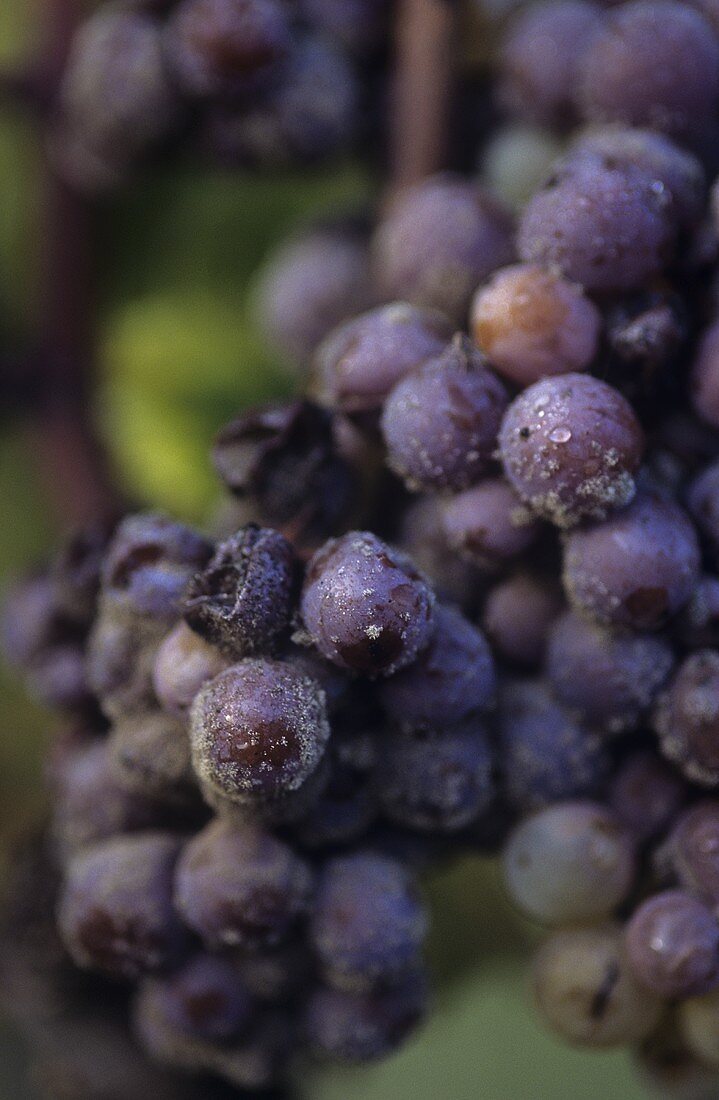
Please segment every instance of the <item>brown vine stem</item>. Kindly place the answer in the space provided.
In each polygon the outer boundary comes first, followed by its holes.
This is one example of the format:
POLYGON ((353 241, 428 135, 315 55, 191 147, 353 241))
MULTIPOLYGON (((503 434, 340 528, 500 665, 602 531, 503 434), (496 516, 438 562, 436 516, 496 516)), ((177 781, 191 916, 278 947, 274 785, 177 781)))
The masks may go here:
POLYGON ((456 25, 456 5, 450 0, 400 0, 397 20, 396 43, 396 62, 391 123, 390 198, 398 192, 446 166, 450 140, 450 124, 453 81, 453 43, 456 25))
MULTIPOLYGON (((95 339, 94 323, 95 307, 93 260, 94 212, 89 202, 65 184, 46 160, 43 167, 40 230, 39 357, 39 403, 30 428, 33 449, 51 509, 62 526, 73 525, 115 511, 117 503, 101 448, 92 423, 91 405, 95 339)), ((48 88, 56 88, 75 28, 83 12, 82 0, 42 0, 45 38, 42 78, 48 88)))

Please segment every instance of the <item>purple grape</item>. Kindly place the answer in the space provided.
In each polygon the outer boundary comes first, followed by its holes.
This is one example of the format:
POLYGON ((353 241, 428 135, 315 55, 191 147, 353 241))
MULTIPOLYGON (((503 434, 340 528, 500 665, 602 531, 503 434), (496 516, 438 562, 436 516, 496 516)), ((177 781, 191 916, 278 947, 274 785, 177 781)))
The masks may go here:
POLYGON ((564 799, 578 797, 595 792, 609 772, 610 760, 604 738, 582 726, 552 696, 541 681, 517 680, 508 682, 501 690, 498 711, 499 754, 505 790, 511 805, 523 810, 534 809, 564 799))
POLYGON ((502 416, 507 406, 508 397, 503 385, 487 367, 485 359, 466 338, 458 337, 441 357, 429 361, 400 380, 387 397, 382 416, 382 429, 387 451, 387 462, 412 491, 462 490, 477 482, 491 461, 502 416))
POLYGON ((168 62, 183 92, 192 96, 232 95, 250 91, 287 57, 290 49, 290 31, 285 10, 276 0, 180 0, 167 25, 165 37, 165 51, 168 62))
POLYGON ((207 826, 188 843, 180 855, 175 876, 175 904, 184 921, 199 934, 209 949, 240 946, 252 949, 264 949, 278 944, 290 934, 298 919, 308 910, 312 880, 309 868, 289 847, 271 835, 249 827, 236 827, 231 823, 217 819, 207 826))
POLYGON ((644 443, 643 433, 630 405, 614 388, 597 379, 582 374, 570 374, 543 380, 528 388, 513 401, 505 415, 499 435, 499 449, 505 473, 511 485, 534 512, 561 527, 569 527, 585 517, 603 518, 607 512, 630 501, 635 491, 634 476, 641 460, 644 443))
POLYGON ((230 962, 219 956, 202 953, 193 957, 178 970, 166 977, 148 979, 156 988, 158 996, 164 998, 168 1022, 190 1038, 199 1038, 211 1041, 227 1041, 243 1031, 248 1025, 252 1009, 251 998, 238 980, 237 971, 230 962))
POLYGON ((337 225, 309 230, 283 244, 273 253, 262 271, 257 291, 258 305, 262 326, 269 339, 290 361, 299 366, 306 365, 322 339, 341 322, 367 308, 372 300, 367 247, 360 235, 337 225))
POLYGON ((714 428, 719 428, 719 322, 709 325, 704 331, 700 339, 692 367, 691 380, 691 401, 696 414, 714 428))
POLYGON ((388 820, 402 827, 429 834, 454 833, 468 826, 490 807, 495 793, 492 772, 492 753, 486 731, 477 719, 473 718, 454 727, 444 722, 438 730, 408 730, 387 736, 384 741, 384 751, 377 779, 381 806, 388 820))
POLYGON ((702 995, 719 986, 719 926, 711 910, 701 902, 681 890, 671 890, 654 895, 637 908, 626 927, 625 944, 628 962, 637 980, 652 991, 665 998, 680 998, 702 995))
POLYGON ((258 659, 248 659, 229 668, 205 685, 196 697, 191 714, 191 739, 193 764, 201 781, 224 798, 236 803, 251 803, 297 791, 318 766, 330 733, 324 693, 318 684, 287 663, 258 659))
POLYGON ((331 540, 317 552, 308 564, 301 600, 302 619, 310 637, 324 657, 343 668, 369 675, 390 675, 411 662, 430 639, 433 622, 434 595, 409 560, 368 532, 352 532, 339 539, 331 540))
POLYGON ((497 584, 490 590, 485 603, 481 622, 496 654, 503 659, 517 665, 535 667, 540 663, 543 657, 549 630, 562 605, 561 594, 550 584, 525 574, 518 573, 497 584))
POLYGON ((77 854, 68 866, 58 908, 58 927, 64 942, 77 966, 98 970, 112 976, 133 980, 145 973, 164 968, 177 960, 185 946, 185 935, 172 904, 172 876, 180 845, 176 837, 160 832, 147 832, 104 840, 77 854))
POLYGON ((671 0, 631 0, 606 17, 601 32, 594 38, 585 55, 578 96, 585 117, 594 121, 618 121, 632 125, 645 126, 681 137, 695 135, 706 127, 719 101, 719 43, 704 18, 687 4, 671 0))
POLYGON ((719 648, 719 579, 710 573, 700 577, 689 601, 676 617, 673 624, 674 634, 681 645, 689 649, 702 648, 719 648))
POLYGON ((403 515, 397 541, 399 546, 408 553, 416 564, 431 581, 437 596, 456 603, 466 609, 474 608, 483 586, 483 578, 480 572, 468 562, 449 550, 442 529, 442 501, 437 496, 427 496, 414 499, 403 515))
POLYGON ((337 988, 360 993, 399 977, 415 966, 427 929, 427 917, 412 880, 402 865, 394 860, 367 852, 359 851, 327 861, 322 871, 309 926, 310 939, 325 979, 337 988))
POLYGON ((542 377, 584 370, 590 365, 598 349, 602 321, 598 309, 583 293, 580 287, 556 273, 534 264, 516 264, 498 271, 487 284, 478 290, 473 300, 470 319, 471 334, 498 373, 521 388, 539 381, 542 377))
POLYGON ((555 269, 587 290, 600 292, 628 290, 641 287, 647 279, 660 273, 670 257, 673 234, 662 192, 658 192, 644 172, 636 168, 607 166, 579 161, 559 169, 548 183, 534 195, 525 208, 518 229, 517 247, 520 258, 526 263, 536 263, 555 269))
POLYGON ((233 537, 218 545, 213 556, 203 570, 190 580, 183 601, 185 620, 194 631, 235 659, 272 653, 289 627, 295 588, 295 562, 292 547, 282 535, 270 529, 263 529, 251 524, 237 532, 233 537))
POLYGON ((483 634, 452 606, 438 605, 435 610, 435 626, 431 642, 411 665, 381 683, 379 695, 383 708, 395 723, 412 727, 427 725, 437 727, 462 721, 474 712, 487 709, 492 704, 495 687, 495 673, 491 651, 483 634))
POLYGON ((197 694, 204 684, 228 667, 229 660, 188 627, 185 622, 180 622, 167 635, 158 648, 153 668, 153 686, 159 702, 165 710, 180 717, 187 712, 197 694))
POLYGON ((545 670, 549 683, 559 701, 576 712, 586 721, 613 732, 633 727, 651 705, 670 674, 674 664, 674 654, 668 642, 652 634, 615 634, 582 618, 574 611, 567 611, 554 622, 549 634, 545 670))
POLYGON ((716 906, 719 902, 719 802, 704 800, 685 810, 676 820, 659 854, 659 863, 667 866, 682 888, 701 898, 709 905, 716 906))
POLYGON ((409 301, 417 306, 438 309, 447 315, 453 323, 461 324, 465 318, 473 292, 494 270, 510 262, 513 257, 510 222, 504 210, 474 184, 451 174, 443 174, 425 180, 403 193, 397 200, 377 229, 374 246, 379 281, 386 296, 409 301))
POLYGON ((610 804, 619 818, 639 841, 651 840, 666 829, 679 811, 687 796, 687 784, 677 772, 653 750, 638 750, 624 760, 612 779, 608 794, 610 804))
POLYGON ((317 986, 311 993, 305 1006, 303 1019, 304 1031, 310 1051, 320 1058, 347 1063, 366 1063, 385 1057, 403 1044, 425 1016, 428 998, 426 977, 420 972, 411 974, 387 988, 369 992, 357 992, 337 990, 326 986, 317 986))
POLYGON ((501 104, 513 115, 544 126, 562 127, 575 120, 574 98, 576 85, 581 76, 583 60, 590 45, 602 25, 602 13, 598 7, 583 0, 545 0, 520 9, 506 33, 501 52, 498 97, 501 104))
POLYGON ((441 516, 442 529, 449 547, 479 568, 490 571, 502 566, 527 550, 535 542, 540 530, 539 525, 508 483, 503 478, 488 478, 448 499, 443 506, 441 516))
POLYGON ((127 789, 147 798, 174 804, 191 806, 199 801, 196 780, 191 764, 190 742, 186 725, 183 721, 160 710, 119 720, 114 726, 108 744, 114 766, 119 780, 127 789))
POLYGON ((411 371, 439 355, 444 349, 451 336, 451 328, 444 317, 436 312, 398 302, 371 310, 337 327, 323 342, 316 351, 313 370, 315 391, 323 404, 350 414, 372 413, 379 409, 395 384, 411 371))
POLYGON ((26 671, 26 688, 29 695, 43 705, 63 711, 82 711, 93 707, 93 695, 88 681, 84 649, 82 645, 71 642, 54 646, 38 657, 26 671))
POLYGON ((71 622, 83 627, 90 624, 96 613, 102 563, 112 532, 112 526, 108 522, 96 521, 74 531, 65 541, 55 555, 50 568, 53 598, 59 613, 71 622))
POLYGON ((654 724, 659 734, 661 749, 693 781, 709 786, 719 786, 719 651, 708 649, 696 651, 684 659, 678 668, 666 691, 659 699, 654 716, 654 724))
POLYGON ((687 490, 686 497, 687 506, 701 533, 706 538, 715 556, 719 553, 719 459, 703 468, 692 480, 687 490))
POLYGON ((655 630, 688 601, 699 578, 700 554, 695 531, 684 511, 672 502, 644 493, 627 508, 601 523, 570 532, 565 541, 563 574, 564 586, 571 603, 580 612, 599 622, 641 630, 655 630))

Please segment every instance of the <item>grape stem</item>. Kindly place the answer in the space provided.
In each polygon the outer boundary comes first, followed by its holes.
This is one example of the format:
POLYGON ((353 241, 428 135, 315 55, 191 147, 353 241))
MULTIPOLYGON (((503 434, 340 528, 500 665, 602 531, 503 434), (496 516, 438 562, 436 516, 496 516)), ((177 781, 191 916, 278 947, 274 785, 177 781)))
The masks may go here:
POLYGON ((452 56, 456 22, 456 5, 445 0, 400 0, 396 27, 396 58, 391 121, 391 172, 390 197, 446 166, 448 154, 453 77, 452 56))

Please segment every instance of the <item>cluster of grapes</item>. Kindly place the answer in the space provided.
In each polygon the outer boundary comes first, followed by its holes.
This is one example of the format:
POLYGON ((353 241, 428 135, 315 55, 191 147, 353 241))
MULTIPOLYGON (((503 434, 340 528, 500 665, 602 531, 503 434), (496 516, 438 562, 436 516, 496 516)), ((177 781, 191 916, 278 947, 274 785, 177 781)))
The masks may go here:
MULTIPOLYGON (((521 12, 507 34, 495 88, 516 119, 549 128, 538 144, 563 151, 514 218, 493 194, 501 177, 496 141, 482 182, 443 173, 397 195, 372 232, 329 224, 286 248, 265 276, 259 297, 270 333, 307 372, 307 398, 243 412, 217 435, 212 461, 231 498, 211 539, 163 516, 140 514, 76 538, 51 567, 16 589, 6 615, 6 650, 42 697, 73 716, 52 751, 53 849, 61 868, 57 925, 76 964, 132 984, 134 1031, 154 1060, 185 1070, 210 1071, 245 1089, 269 1087, 307 1055, 362 1062, 395 1050, 423 1016, 428 990, 421 952, 428 922, 414 876, 459 851, 499 852, 507 892, 526 914, 553 929, 535 964, 536 1003, 550 1025, 573 1044, 634 1047, 649 1081, 712 1098, 719 1084, 719 691, 719 329, 716 292, 719 204, 708 188, 719 93, 717 9, 665 0, 634 0, 606 11, 579 0, 552 0, 521 12)), ((223 6, 184 0, 168 18, 177 53, 187 11, 223 6)), ((207 70, 194 64, 176 70, 199 80, 207 70)))
POLYGON ((74 37, 60 83, 50 145, 57 168, 75 185, 91 191, 108 189, 124 181, 135 166, 173 145, 192 149, 226 165, 277 168, 315 162, 350 147, 363 131, 363 121, 381 84, 391 5, 389 0, 302 0, 298 3, 275 0, 108 0, 83 22, 74 37))

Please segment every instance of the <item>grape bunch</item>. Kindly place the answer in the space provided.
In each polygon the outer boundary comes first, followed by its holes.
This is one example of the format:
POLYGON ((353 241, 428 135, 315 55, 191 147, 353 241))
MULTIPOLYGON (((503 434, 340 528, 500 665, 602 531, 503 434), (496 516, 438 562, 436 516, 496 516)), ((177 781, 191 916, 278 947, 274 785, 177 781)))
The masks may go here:
MULTIPOLYGON (((552 0, 521 9, 506 29, 491 87, 501 119, 486 145, 480 178, 448 170, 392 195, 373 226, 327 222, 284 246, 262 277, 257 296, 268 335, 302 369, 304 393, 287 402, 242 410, 216 436, 211 457, 227 498, 208 534, 146 511, 76 536, 49 567, 17 585, 6 604, 4 648, 39 697, 66 714, 50 753, 51 853, 58 870, 57 929, 73 964, 123 987, 136 1039, 154 1062, 256 1091, 294 1080, 311 1058, 360 1063, 391 1054, 426 1013, 429 983, 423 953, 429 918, 418 881, 437 863, 462 853, 494 854, 510 900, 549 932, 533 967, 537 1008, 549 1026, 572 1045, 632 1048, 644 1079, 663 1095, 716 1097, 719 1078, 719 221, 715 133, 719 100, 719 19, 711 3, 639 0, 604 8, 582 0, 552 0)), ((199 99, 231 93, 207 38, 190 33, 192 10, 225 12, 227 3, 184 0, 166 15, 164 54, 199 99)), ((242 109, 264 84, 268 42, 284 42, 280 11, 268 2, 239 6, 263 17, 243 79, 242 109)), ((135 7, 122 18, 165 19, 164 5, 135 7)), ((306 3, 307 19, 329 18, 333 5, 306 3)))
POLYGON ((49 141, 55 166, 72 184, 90 192, 110 190, 126 181, 139 166, 172 149, 226 165, 280 170, 293 165, 311 164, 352 148, 365 137, 383 77, 391 5, 388 0, 355 0, 338 4, 324 0, 176 0, 107 0, 77 28, 60 78, 49 141))

